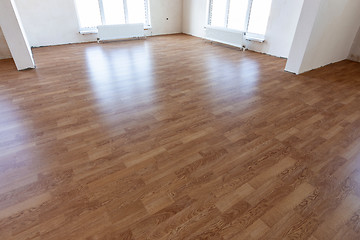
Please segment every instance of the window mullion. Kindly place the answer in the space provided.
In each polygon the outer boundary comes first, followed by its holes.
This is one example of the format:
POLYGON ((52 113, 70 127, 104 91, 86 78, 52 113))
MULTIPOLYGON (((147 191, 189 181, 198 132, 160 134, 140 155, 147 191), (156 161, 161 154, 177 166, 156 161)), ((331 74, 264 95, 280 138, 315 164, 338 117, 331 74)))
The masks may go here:
POLYGON ((150 26, 150 21, 149 17, 150 19, 149 13, 149 9, 148 0, 144 0, 144 4, 145 14, 144 12, 145 16, 145 24, 147 27, 150 26))
POLYGON ((248 32, 249 23, 250 21, 251 10, 252 8, 253 0, 248 0, 248 7, 246 15, 245 26, 244 25, 245 32, 248 32))
POLYGON ((211 26, 212 20, 213 5, 213 0, 209 0, 209 8, 208 12, 209 16, 208 17, 208 25, 211 26))
POLYGON ((98 0, 100 12, 101 19, 102 25, 105 25, 106 24, 106 20, 104 10, 103 2, 102 0, 98 0))
POLYGON ((228 28, 229 12, 230 10, 230 0, 227 0, 226 11, 225 16, 225 20, 224 20, 225 22, 225 26, 224 24, 225 28, 228 28))
POLYGON ((127 0, 123 0, 124 13, 125 19, 125 23, 128 24, 129 22, 128 9, 127 4, 127 0))

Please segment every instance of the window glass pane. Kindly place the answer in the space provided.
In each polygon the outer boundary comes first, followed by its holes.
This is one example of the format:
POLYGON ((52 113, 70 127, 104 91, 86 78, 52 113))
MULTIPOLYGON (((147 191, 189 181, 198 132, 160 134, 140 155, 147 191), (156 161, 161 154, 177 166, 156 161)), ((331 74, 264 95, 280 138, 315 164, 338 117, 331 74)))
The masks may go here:
POLYGON ((224 27, 225 27, 226 10, 227 2, 226 0, 213 0, 213 4, 211 14, 211 26, 224 27))
POLYGON ((80 28, 93 28, 99 25, 101 25, 101 19, 99 7, 98 0, 76 0, 76 4, 79 22, 80 28))
POLYGON ((105 19, 106 24, 125 24, 125 16, 124 11, 123 0, 102 0, 103 4, 105 19))
POLYGON ((264 35, 265 35, 269 16, 271 8, 271 0, 253 0, 249 23, 248 32, 253 33, 264 35))
POLYGON ((129 0, 127 1, 128 15, 129 23, 141 23, 145 24, 146 23, 145 18, 145 4, 144 0, 129 0))
POLYGON ((228 21, 228 28, 234 29, 242 31, 245 31, 245 24, 247 11, 248 5, 248 0, 230 0, 229 16, 228 21))

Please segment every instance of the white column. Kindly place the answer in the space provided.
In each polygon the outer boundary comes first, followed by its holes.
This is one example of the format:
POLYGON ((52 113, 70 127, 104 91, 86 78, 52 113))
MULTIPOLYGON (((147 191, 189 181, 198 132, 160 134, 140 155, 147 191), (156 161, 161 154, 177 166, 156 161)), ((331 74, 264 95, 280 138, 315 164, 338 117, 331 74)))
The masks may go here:
POLYGON ((0 0, 0 25, 15 63, 18 70, 22 70, 30 68, 35 68, 35 65, 30 47, 19 15, 14 0, 0 0))
POLYGON ((302 9, 299 20, 294 37, 292 45, 290 51, 286 66, 285 71, 291 72, 297 74, 301 73, 300 70, 303 62, 304 56, 308 46, 316 19, 321 2, 321 0, 305 0, 302 9))
POLYGON ((330 64, 341 61, 348 58, 350 50, 355 38, 360 25, 360 0, 305 0, 288 60, 285 70, 298 74, 330 64))

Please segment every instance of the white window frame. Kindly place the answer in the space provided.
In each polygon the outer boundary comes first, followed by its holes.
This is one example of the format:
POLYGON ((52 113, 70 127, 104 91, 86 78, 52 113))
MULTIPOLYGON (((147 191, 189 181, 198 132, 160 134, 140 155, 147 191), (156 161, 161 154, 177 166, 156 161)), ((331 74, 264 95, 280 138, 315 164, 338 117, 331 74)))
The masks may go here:
MULTIPOLYGON (((250 21, 251 12, 252 8, 253 0, 248 0, 248 6, 246 14, 245 24, 243 28, 245 30, 244 31, 228 28, 229 13, 230 3, 231 0, 224 0, 227 1, 224 23, 224 27, 218 27, 216 28, 221 28, 227 31, 238 32, 245 33, 245 39, 249 40, 253 40, 257 41, 262 42, 265 40, 265 35, 253 33, 248 32, 250 21)), ((208 0, 207 23, 207 27, 209 27, 213 28, 215 27, 211 25, 213 0, 208 0)))
MULTIPOLYGON (((150 29, 152 28, 151 24, 150 15, 149 0, 144 0, 145 19, 144 28, 145 30, 150 29)), ((96 33, 98 32, 97 27, 80 27, 79 17, 78 19, 79 27, 79 32, 82 34, 96 33)), ((106 22, 105 13, 103 5, 103 0, 97 0, 99 5, 100 15, 101 19, 101 23, 102 25, 106 25, 107 24, 106 22)), ((120 0, 118 1, 123 1, 123 8, 125 20, 125 24, 128 24, 129 22, 127 3, 127 1, 132 1, 130 0, 120 0)), ((76 3, 75 2, 76 9, 78 8, 76 3)))

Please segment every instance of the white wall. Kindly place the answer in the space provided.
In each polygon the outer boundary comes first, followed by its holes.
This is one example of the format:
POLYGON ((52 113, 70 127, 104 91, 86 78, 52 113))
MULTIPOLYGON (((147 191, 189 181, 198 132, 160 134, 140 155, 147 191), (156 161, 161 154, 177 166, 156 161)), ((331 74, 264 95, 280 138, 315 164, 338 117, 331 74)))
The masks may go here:
POLYGON ((349 59, 351 60, 360 62, 360 27, 359 29, 357 35, 354 41, 349 55, 349 59))
POLYGON ((183 0, 183 27, 182 31, 187 34, 202 38, 205 37, 205 36, 204 26, 206 25, 207 7, 207 0, 183 0))
POLYGON ((266 34, 266 41, 262 43, 250 42, 247 44, 247 48, 251 50, 268 54, 280 57, 288 58, 289 54, 299 18, 304 0, 273 0, 267 29, 266 34))
MULTIPOLYGON (((348 56, 358 30, 360 25, 360 0, 321 0, 313 25, 307 25, 311 29, 311 33, 307 42, 302 40, 304 35, 299 31, 296 32, 294 43, 292 47, 293 51, 300 48, 304 50, 298 54, 290 55, 286 69, 291 70, 288 66, 297 58, 300 63, 297 68, 300 70, 292 72, 301 73, 346 59, 348 56)), ((308 21, 308 17, 306 13, 302 13, 299 22, 299 27, 306 24, 303 23, 308 21)), ((308 5, 315 4, 319 1, 307 0, 308 5)), ((303 8, 303 12, 312 10, 303 8)))
MULTIPOLYGON (((246 46, 251 50, 281 57, 288 57, 294 35, 301 10, 302 5, 304 0, 272 0, 272 7, 266 35, 266 41, 263 43, 259 43, 247 41, 246 46)), ((207 9, 207 0, 184 0, 183 19, 183 32, 192 35, 199 37, 204 37, 205 35, 204 27, 206 23, 207 9)))
POLYGON ((300 71, 301 66, 307 46, 311 38, 312 32, 322 0, 305 0, 302 8, 301 13, 291 48, 285 69, 286 71, 298 74, 300 71))
POLYGON ((183 0, 150 0, 150 5, 152 29, 152 35, 160 35, 167 34, 182 33, 182 27, 183 5, 183 0))
POLYGON ((11 54, 6 41, 1 28, 0 29, 0 59, 4 59, 11 58, 11 54))
POLYGON ((27 34, 31 46, 41 46, 62 44, 92 41, 96 41, 96 36, 79 34, 77 17, 74 2, 73 0, 15 0, 17 4, 20 15, 23 20, 24 27, 27 34))
MULTIPOLYGON (((96 41, 96 34, 82 35, 78 33, 78 23, 74 0, 15 0, 17 4, 20 15, 23 20, 24 27, 29 39, 30 45, 33 46, 42 46, 63 44, 96 41)), ((182 0, 150 0, 150 5, 152 28, 152 35, 179 33, 182 32, 182 0), (169 21, 165 19, 169 17, 169 21)))
POLYGON ((16 4, 11 0, 0 0, 0 24, 7 43, 15 63, 18 70, 21 70, 30 68, 34 68, 35 66, 31 50, 27 40, 27 38, 23 28, 21 19, 17 10, 16 4))

